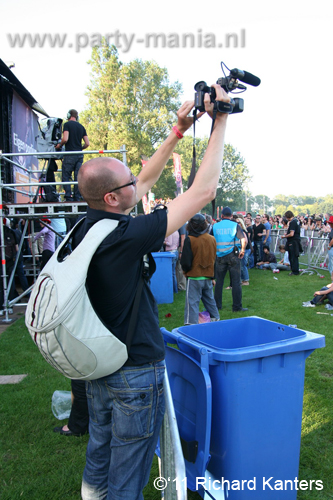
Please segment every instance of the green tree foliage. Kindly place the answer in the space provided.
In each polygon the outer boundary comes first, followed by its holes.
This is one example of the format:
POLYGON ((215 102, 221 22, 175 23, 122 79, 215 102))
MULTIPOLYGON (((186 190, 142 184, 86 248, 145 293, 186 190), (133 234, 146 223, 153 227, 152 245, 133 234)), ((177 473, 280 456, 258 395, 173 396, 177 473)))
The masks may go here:
POLYGON ((329 213, 332 214, 333 212, 333 196, 332 194, 325 196, 324 200, 319 202, 319 212, 325 214, 325 213, 329 213))
POLYGON ((284 195, 280 194, 276 195, 272 202, 274 206, 274 210, 276 214, 284 214, 288 210, 294 211, 293 213, 301 215, 307 215, 320 214, 333 213, 333 196, 332 194, 322 197, 317 198, 312 196, 306 196, 284 195))
MULTIPOLYGON (((229 204, 235 210, 245 203, 244 191, 244 187, 249 178, 249 172, 244 160, 232 145, 226 143, 224 151, 224 158, 217 191, 216 206, 229 204)), ((189 176, 192 168, 193 140, 191 136, 185 136, 178 144, 175 152, 180 154, 183 184, 183 190, 187 190, 189 176)), ((165 170, 157 184, 153 189, 157 198, 175 197, 175 181, 173 173, 173 163, 171 160, 165 170)), ((208 138, 196 138, 196 169, 198 169, 201 163, 208 145, 208 138)), ((210 212, 209 205, 203 209, 210 212)))
POLYGON ((161 68, 153 61, 134 60, 125 64, 120 61, 116 47, 108 44, 103 40, 102 46, 93 48, 91 58, 88 62, 91 67, 91 82, 87 89, 88 101, 87 107, 81 115, 81 121, 86 127, 92 149, 120 149, 122 145, 126 145, 128 166, 137 174, 141 167, 141 155, 151 156, 158 144, 164 140, 175 120, 175 113, 180 106, 179 97, 181 86, 178 82, 170 84, 166 68, 161 68))
POLYGON ((221 170, 217 192, 216 201, 216 206, 223 206, 228 205, 233 210, 238 210, 244 207, 244 190, 245 186, 250 179, 249 171, 244 159, 238 151, 230 144, 225 144, 223 164, 221 170))

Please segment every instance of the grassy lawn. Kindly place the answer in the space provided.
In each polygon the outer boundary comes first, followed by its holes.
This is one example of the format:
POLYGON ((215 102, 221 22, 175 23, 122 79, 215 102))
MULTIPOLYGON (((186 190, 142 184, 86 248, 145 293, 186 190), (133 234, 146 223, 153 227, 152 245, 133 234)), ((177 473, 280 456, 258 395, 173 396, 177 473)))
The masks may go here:
MULTIPOLYGON (((0 335, 0 375, 29 374, 23 381, 15 385, 0 385, 0 500, 18 500, 22 498, 29 500, 76 500, 80 498, 80 484, 85 461, 85 449, 89 437, 69 438, 53 433, 53 427, 60 425, 51 412, 51 400, 54 390, 70 390, 70 382, 46 363, 34 345, 26 329, 22 318, 0 335)), ((274 275, 269 271, 250 270, 250 286, 243 287, 243 306, 250 309, 245 313, 231 313, 231 291, 223 290, 223 305, 221 320, 252 315, 285 324, 297 324, 298 328, 326 335, 326 347, 315 351, 306 361, 306 370, 301 451, 299 479, 308 480, 323 480, 324 491, 298 491, 297 500, 318 499, 330 500, 333 496, 333 370, 332 366, 333 348, 332 334, 333 316, 320 314, 329 312, 322 306, 315 308, 302 308, 302 301, 309 300, 314 292, 329 282, 329 273, 324 271, 325 279, 320 279, 317 275, 291 276, 284 272, 274 275)), ((170 330, 183 324, 185 292, 180 292, 175 297, 174 303, 159 306, 160 325, 170 330), (169 312, 172 317, 165 317, 169 312)), ((161 499, 160 493, 154 489, 152 482, 158 475, 157 463, 154 461, 150 482, 145 491, 145 500, 161 499)), ((189 498, 194 500, 201 497, 190 491, 189 498)))

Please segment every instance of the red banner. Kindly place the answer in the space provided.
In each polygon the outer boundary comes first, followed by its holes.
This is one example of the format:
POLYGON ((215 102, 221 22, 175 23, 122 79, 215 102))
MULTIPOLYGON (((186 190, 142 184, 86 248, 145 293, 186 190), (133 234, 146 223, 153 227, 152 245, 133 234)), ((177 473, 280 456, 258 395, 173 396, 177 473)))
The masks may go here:
POLYGON ((174 173, 176 182, 177 190, 177 195, 181 193, 182 189, 182 185, 181 166, 181 159, 179 154, 175 153, 173 153, 174 173))

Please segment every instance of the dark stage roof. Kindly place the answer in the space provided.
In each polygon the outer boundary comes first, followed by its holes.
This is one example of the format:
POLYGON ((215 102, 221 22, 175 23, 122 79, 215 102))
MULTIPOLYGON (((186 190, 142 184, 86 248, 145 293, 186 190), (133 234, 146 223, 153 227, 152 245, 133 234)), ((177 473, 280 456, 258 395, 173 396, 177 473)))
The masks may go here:
POLYGON ((4 78, 12 87, 21 98, 34 110, 43 115, 47 117, 49 116, 47 113, 40 105, 36 100, 21 83, 14 74, 4 62, 0 58, 0 76, 4 78))

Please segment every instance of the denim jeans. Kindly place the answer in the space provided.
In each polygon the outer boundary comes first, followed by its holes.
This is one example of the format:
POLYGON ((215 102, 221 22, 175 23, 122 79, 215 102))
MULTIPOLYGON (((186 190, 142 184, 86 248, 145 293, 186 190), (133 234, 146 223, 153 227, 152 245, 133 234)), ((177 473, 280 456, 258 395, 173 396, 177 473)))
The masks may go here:
MULTIPOLYGON (((311 299, 311 303, 315 304, 315 305, 323 303, 327 298, 331 306, 332 304, 333 306, 333 292, 328 293, 330 294, 322 295, 316 295, 311 299)), ((328 287, 324 286, 326 287, 322 287, 320 291, 328 290, 328 287)))
POLYGON ((198 324, 199 316, 199 310, 200 298, 212 318, 220 319, 213 293, 213 289, 212 280, 210 279, 199 280, 187 279, 185 308, 184 319, 184 324, 198 324))
POLYGON ((241 260, 232 252, 223 257, 217 257, 216 262, 216 280, 215 293, 214 295, 216 303, 218 309, 222 309, 222 295, 224 280, 226 274, 229 269, 232 285, 233 311, 237 311, 242 309, 242 290, 240 282, 241 270, 241 260))
POLYGON ((245 251, 243 259, 241 259, 241 280, 244 281, 249 281, 249 274, 248 270, 249 258, 251 253, 251 249, 250 249, 245 250, 245 251))
POLYGON ((276 269, 277 269, 277 263, 266 263, 264 264, 259 266, 260 269, 271 269, 272 271, 276 269))
POLYGON ((263 260, 263 241, 261 240, 259 241, 254 241, 253 245, 254 249, 254 266, 256 266, 257 262, 259 262, 263 260))
MULTIPOLYGON (((65 155, 62 166, 62 182, 68 182, 72 180, 72 173, 74 173, 74 180, 76 183, 78 173, 81 166, 83 162, 83 155, 65 155)), ((65 197, 66 201, 70 201, 72 199, 71 192, 71 185, 64 185, 65 193, 65 197)), ((73 201, 80 201, 81 197, 78 187, 78 185, 74 185, 74 192, 73 201)))
POLYGON ((248 267, 251 269, 255 267, 254 262, 254 253, 250 253, 249 258, 248 267))
POLYGON ((86 387, 90 420, 89 425, 90 438, 88 443, 86 455, 86 465, 84 470, 81 494, 83 500, 143 500, 142 491, 149 479, 150 470, 161 425, 163 420, 165 408, 163 385, 165 366, 164 361, 138 366, 126 366, 111 375, 87 383, 86 387))

